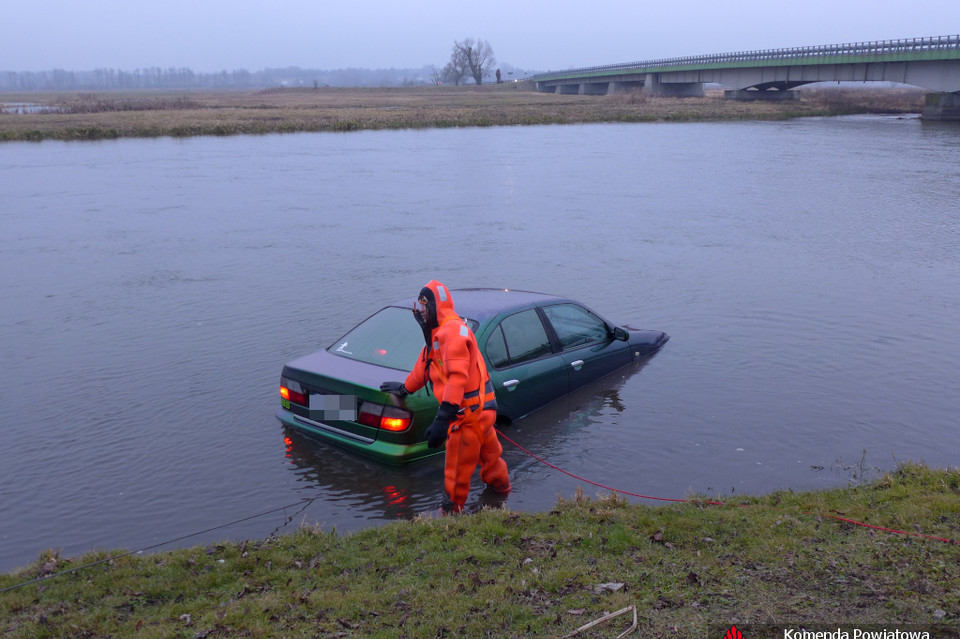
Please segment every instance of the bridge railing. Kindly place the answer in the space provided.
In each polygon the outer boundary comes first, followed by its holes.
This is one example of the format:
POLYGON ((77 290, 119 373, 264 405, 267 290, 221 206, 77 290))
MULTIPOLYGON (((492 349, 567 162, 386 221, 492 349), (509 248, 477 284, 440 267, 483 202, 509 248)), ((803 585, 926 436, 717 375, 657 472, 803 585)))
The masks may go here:
POLYGON ((922 52, 960 49, 960 35, 916 38, 814 46, 701 55, 588 67, 574 68, 556 72, 551 72, 530 76, 530 80, 544 80, 558 76, 594 74, 627 70, 648 69, 695 65, 719 65, 732 63, 770 61, 788 61, 802 59, 816 60, 828 57, 849 56, 865 56, 922 52))

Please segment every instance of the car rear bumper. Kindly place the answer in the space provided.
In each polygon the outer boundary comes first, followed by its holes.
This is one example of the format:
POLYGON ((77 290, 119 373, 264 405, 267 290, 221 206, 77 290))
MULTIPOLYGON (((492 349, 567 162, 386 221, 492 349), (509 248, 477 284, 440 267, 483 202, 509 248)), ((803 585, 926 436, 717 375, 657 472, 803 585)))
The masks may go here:
POLYGON ((390 464, 403 464, 442 453, 443 449, 429 449, 425 441, 407 445, 379 441, 342 430, 319 421, 315 421, 295 414, 282 408, 276 416, 283 425, 307 434, 313 437, 377 461, 390 464))

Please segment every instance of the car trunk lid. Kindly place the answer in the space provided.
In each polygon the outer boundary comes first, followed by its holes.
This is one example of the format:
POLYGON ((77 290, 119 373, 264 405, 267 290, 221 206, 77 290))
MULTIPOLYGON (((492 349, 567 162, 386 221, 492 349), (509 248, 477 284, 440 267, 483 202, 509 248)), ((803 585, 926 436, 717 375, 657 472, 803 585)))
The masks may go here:
POLYGON ((281 390, 283 408, 291 412, 297 420, 308 425, 361 441, 374 442, 385 432, 397 432, 409 429, 411 416, 409 412, 399 407, 392 398, 379 391, 379 384, 387 379, 403 376, 399 371, 337 356, 325 351, 319 351, 288 363, 283 368, 281 376, 281 390), (318 373, 327 370, 330 374, 318 373))

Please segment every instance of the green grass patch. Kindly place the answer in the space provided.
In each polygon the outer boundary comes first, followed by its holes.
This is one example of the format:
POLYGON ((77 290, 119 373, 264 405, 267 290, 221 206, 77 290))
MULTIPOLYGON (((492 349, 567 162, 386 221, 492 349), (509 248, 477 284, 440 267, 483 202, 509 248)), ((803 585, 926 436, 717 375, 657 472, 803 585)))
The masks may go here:
MULTIPOLYGON (((665 506, 632 505, 614 496, 574 497, 541 514, 487 511, 472 515, 394 523, 345 536, 309 527, 287 536, 146 555, 128 555, 62 575, 56 573, 110 557, 102 553, 64 560, 49 552, 18 573, 0 576, 0 590, 49 574, 49 578, 0 593, 0 633, 5 637, 313 637, 560 636, 610 611, 636 605, 641 628, 638 636, 705 636, 710 627, 759 624, 844 626, 870 624, 919 626, 956 636, 960 633, 960 545, 923 536, 960 540, 960 472, 908 464, 870 484, 812 493, 779 492, 718 507, 697 500, 665 506), (906 532, 898 534, 844 522, 839 517, 906 532)), ((615 636, 629 624, 625 618, 588 636, 615 636)))

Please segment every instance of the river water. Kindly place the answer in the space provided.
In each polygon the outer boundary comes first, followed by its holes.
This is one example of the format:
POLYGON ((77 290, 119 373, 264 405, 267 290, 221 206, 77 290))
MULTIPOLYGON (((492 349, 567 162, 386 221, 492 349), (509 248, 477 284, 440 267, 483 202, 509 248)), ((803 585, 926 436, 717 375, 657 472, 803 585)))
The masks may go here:
MULTIPOLYGON (((285 431, 276 419, 279 373, 283 362, 327 345, 387 301, 412 294, 433 277, 453 287, 498 286, 551 292, 580 299, 615 322, 667 331, 672 339, 661 353, 506 428, 515 443, 564 470, 623 491, 669 498, 828 488, 875 475, 908 460, 954 467, 960 450, 960 127, 891 117, 848 117, 774 122, 557 126, 0 145, 0 570, 14 570, 50 547, 70 556, 93 549, 143 549, 207 529, 164 547, 261 537, 308 522, 345 532, 434 511, 440 499, 442 464, 438 458, 405 468, 384 467, 285 431)), ((599 489, 545 466, 507 441, 504 448, 514 487, 505 507, 521 511, 546 510, 581 487, 591 496, 599 489)))

